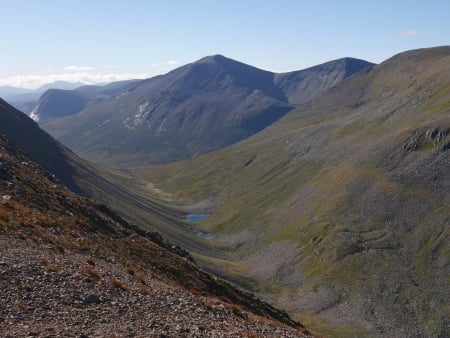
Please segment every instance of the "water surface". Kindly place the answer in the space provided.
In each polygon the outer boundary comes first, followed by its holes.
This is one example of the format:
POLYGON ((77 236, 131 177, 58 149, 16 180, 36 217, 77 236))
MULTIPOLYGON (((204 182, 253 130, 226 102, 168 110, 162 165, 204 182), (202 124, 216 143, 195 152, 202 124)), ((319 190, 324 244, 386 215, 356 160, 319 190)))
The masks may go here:
POLYGON ((186 216, 186 220, 189 222, 199 222, 207 218, 209 216, 206 214, 189 214, 186 216))
POLYGON ((200 231, 196 233, 197 236, 202 238, 209 239, 217 238, 218 236, 214 233, 207 232, 203 231, 200 231))

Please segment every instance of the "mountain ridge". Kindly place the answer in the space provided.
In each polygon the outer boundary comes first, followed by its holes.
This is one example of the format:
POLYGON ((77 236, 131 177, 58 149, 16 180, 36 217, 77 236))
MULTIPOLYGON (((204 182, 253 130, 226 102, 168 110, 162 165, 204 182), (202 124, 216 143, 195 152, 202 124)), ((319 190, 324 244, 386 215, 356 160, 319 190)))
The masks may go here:
POLYGON ((327 62, 302 70, 275 74, 275 80, 279 86, 284 89, 288 95, 288 102, 297 105, 303 104, 311 99, 324 93, 329 89, 344 79, 375 65, 363 60, 349 57, 345 57, 339 59, 327 62), (318 83, 315 83, 311 86, 311 81, 307 81, 310 72, 318 83), (312 87, 315 92, 311 94, 311 89, 307 87, 312 87))
MULTIPOLYGON (((282 117, 294 107, 274 80, 275 74, 232 60, 220 55, 213 55, 178 68, 164 75, 134 83, 123 93, 67 117, 48 121, 40 125, 62 142, 87 158, 119 163, 138 163, 153 162, 160 163, 189 158, 220 148, 239 141, 258 132, 282 117), (114 143, 114 147, 105 146, 114 143)), ((329 70, 321 74, 321 65, 307 71, 309 75, 303 81, 310 84, 316 75, 322 77, 333 76, 333 81, 319 81, 322 90, 338 82, 347 75, 342 67, 331 74, 329 70)), ((315 95, 312 89, 302 97, 302 103, 315 95)), ((290 89, 294 82, 284 77, 283 86, 290 89)), ((373 64, 362 61, 354 67, 369 67, 373 64)), ((299 97, 297 87, 293 96, 299 97)), ((339 64, 331 62, 328 67, 339 64)))

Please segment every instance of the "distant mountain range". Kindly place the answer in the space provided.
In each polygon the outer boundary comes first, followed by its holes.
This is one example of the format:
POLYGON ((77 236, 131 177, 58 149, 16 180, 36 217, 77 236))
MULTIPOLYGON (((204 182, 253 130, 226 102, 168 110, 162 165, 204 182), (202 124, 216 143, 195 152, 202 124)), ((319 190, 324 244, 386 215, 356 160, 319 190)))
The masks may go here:
POLYGON ((226 146, 251 136, 284 116, 287 112, 324 92, 344 79, 365 68, 373 66, 370 62, 348 58, 333 61, 301 71, 279 74, 261 70, 216 54, 181 67, 166 74, 145 80, 114 84, 103 87, 81 87, 71 91, 53 90, 43 95, 33 111, 32 117, 41 123, 42 127, 70 148, 86 158, 118 163, 161 163, 188 158, 226 146))
POLYGON ((64 89, 69 90, 85 85, 82 83, 75 83, 63 81, 57 81, 50 83, 46 84, 36 89, 31 89, 9 86, 0 86, 0 97, 6 100, 11 99, 19 99, 25 97, 28 95, 42 95, 46 91, 50 89, 64 89))
POLYGON ((136 80, 131 80, 127 81, 121 81, 101 86, 90 85, 80 86, 74 90, 66 89, 49 89, 45 91, 30 113, 30 117, 37 122, 42 123, 61 117, 73 115, 83 110, 92 105, 96 105, 122 93, 129 86, 136 82, 136 80))
POLYGON ((9 86, 0 86, 0 98, 2 98, 19 110, 29 114, 32 110, 36 103, 44 92, 50 89, 63 89, 70 90, 78 87, 84 85, 83 83, 74 83, 63 81, 57 81, 52 83, 46 84, 36 89, 31 89, 21 88, 9 86))

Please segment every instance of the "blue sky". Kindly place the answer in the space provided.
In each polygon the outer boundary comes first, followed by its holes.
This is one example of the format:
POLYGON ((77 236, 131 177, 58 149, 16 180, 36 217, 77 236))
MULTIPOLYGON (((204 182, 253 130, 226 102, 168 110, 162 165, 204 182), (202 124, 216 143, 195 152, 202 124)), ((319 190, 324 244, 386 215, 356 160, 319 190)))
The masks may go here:
POLYGON ((154 76, 207 55, 220 54, 268 70, 280 72, 300 69, 345 56, 355 57, 378 63, 402 51, 418 48, 450 44, 450 0, 409 1, 399 0, 358 1, 340 0, 275 0, 271 1, 259 0, 121 0, 0 0, 2 16, 0 23, 0 38, 3 44, 0 60, 0 85, 32 87, 56 80, 103 82, 129 78, 154 76))

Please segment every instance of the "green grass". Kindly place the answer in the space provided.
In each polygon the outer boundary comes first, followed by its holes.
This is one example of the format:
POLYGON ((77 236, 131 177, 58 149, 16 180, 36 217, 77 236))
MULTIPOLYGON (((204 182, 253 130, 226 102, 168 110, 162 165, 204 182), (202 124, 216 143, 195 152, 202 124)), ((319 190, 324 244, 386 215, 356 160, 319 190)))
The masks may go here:
POLYGON ((361 121, 353 121, 343 127, 335 132, 333 135, 334 141, 338 141, 345 137, 349 135, 357 132, 364 128, 364 123, 361 121))

